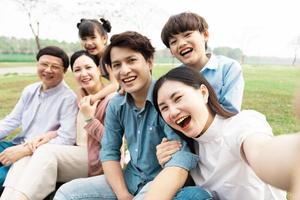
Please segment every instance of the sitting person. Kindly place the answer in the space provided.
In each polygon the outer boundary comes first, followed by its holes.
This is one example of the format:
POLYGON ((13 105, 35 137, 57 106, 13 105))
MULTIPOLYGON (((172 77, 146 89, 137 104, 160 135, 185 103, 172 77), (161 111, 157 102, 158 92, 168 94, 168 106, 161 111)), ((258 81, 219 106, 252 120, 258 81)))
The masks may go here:
MULTIPOLYGON (((158 114, 153 105, 152 96, 152 91, 155 81, 152 80, 153 57, 155 51, 148 38, 136 32, 128 31, 123 33, 117 34, 111 37, 111 41, 106 50, 103 58, 106 64, 110 66, 114 75, 126 93, 125 95, 116 95, 110 102, 107 108, 105 122, 105 132, 101 143, 102 147, 100 152, 100 156, 102 163, 105 175, 96 176, 88 178, 74 180, 61 186, 56 193, 54 198, 55 200, 82 199, 144 199, 159 200, 170 199, 176 196, 176 199, 186 199, 185 194, 191 192, 191 189, 181 189, 185 182, 189 170, 196 167, 198 157, 190 152, 186 143, 182 140, 182 148, 174 154, 164 169, 159 164, 156 157, 155 149, 163 137, 180 140, 179 136, 166 124, 158 114), (131 159, 123 171, 120 165, 120 150, 123 135, 125 135, 127 142, 127 146, 131 156, 131 159), (159 190, 164 190, 158 194, 159 190)), ((203 192, 195 198, 189 198, 195 200, 207 200, 211 199, 211 195, 207 192, 198 188, 194 188, 203 192)))
MULTIPOLYGON (((101 76, 105 78, 110 81, 102 90, 95 94, 91 95, 91 102, 93 103, 98 100, 105 98, 109 94, 113 92, 117 91, 119 86, 117 81, 111 72, 111 70, 104 65, 102 61, 103 54, 107 45, 108 39, 108 34, 112 28, 111 24, 108 19, 101 18, 100 20, 92 19, 81 19, 79 23, 77 23, 78 33, 82 47, 88 52, 92 55, 96 55, 99 60, 99 67, 101 72, 101 76)), ((85 94, 85 90, 82 90, 83 94, 85 94)))
MULTIPOLYGON (((28 156, 32 154, 32 146, 28 145, 27 141, 34 139, 35 143, 39 145, 45 143, 70 145, 75 143, 76 134, 75 129, 76 115, 78 111, 75 94, 66 84, 63 80, 64 74, 67 70, 69 65, 69 59, 66 53, 60 48, 52 46, 48 46, 40 50, 36 56, 37 62, 37 74, 41 81, 25 87, 19 100, 10 114, 5 117, 0 123, 0 170, 0 184, 2 185, 5 179, 7 173, 11 165, 23 157, 28 156), (21 131, 15 138, 10 141, 3 140, 18 127, 21 127, 21 131)), ((10 187, 14 185, 4 185, 10 187)))
POLYGON ((70 64, 77 84, 86 91, 87 95, 83 97, 79 100, 79 111, 77 117, 77 134, 75 146, 67 145, 62 145, 46 144, 38 148, 31 157, 27 157, 17 162, 10 170, 5 184, 13 188, 14 192, 6 194, 6 188, 2 199, 27 200, 36 200, 43 199, 55 189, 56 182, 66 182, 73 179, 98 175, 104 173, 99 158, 100 143, 104 130, 103 122, 104 124, 105 110, 108 102, 113 95, 112 93, 100 101, 91 104, 91 95, 95 94, 105 87, 100 78, 101 74, 99 67, 99 60, 96 56, 92 55, 85 51, 79 51, 72 54, 70 64))
MULTIPOLYGON (((265 116, 253 110, 245 110, 235 114, 225 111, 218 101, 213 89, 203 76, 192 69, 179 67, 172 70, 158 80, 154 88, 153 95, 154 105, 165 121, 170 126, 185 138, 201 159, 198 163, 198 167, 192 170, 191 174, 197 186, 214 192, 218 195, 220 199, 241 199, 245 200, 262 199, 271 200, 286 199, 286 193, 278 188, 285 190, 291 190, 294 171, 299 156, 300 144, 300 134, 290 134, 277 136, 273 136, 272 130, 266 120, 265 116)), ((161 144, 157 148, 157 154, 160 154, 159 162, 163 165, 169 158, 171 151, 175 152, 178 150, 167 147, 161 144)))

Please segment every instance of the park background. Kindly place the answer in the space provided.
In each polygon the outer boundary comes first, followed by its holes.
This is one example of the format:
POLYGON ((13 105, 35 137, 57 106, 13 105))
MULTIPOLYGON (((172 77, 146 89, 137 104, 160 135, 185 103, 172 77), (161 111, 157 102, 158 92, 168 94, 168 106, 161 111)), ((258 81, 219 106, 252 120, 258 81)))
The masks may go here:
MULTIPOLYGON (((245 81, 245 89, 242 109, 254 109, 265 114, 272 127, 275 134, 282 134, 300 131, 300 125, 296 118, 294 104, 295 95, 300 85, 300 61, 299 57, 300 37, 300 26, 297 25, 300 14, 297 10, 296 0, 275 1, 245 0, 229 0, 225 1, 213 0, 166 0, 162 1, 156 0, 66 0, 62 1, 54 0, 0 0, 0 119, 4 118, 12 109, 25 86, 37 80, 35 73, 35 55, 39 47, 50 45, 60 46, 70 54, 81 48, 76 25, 81 18, 96 18, 105 17, 111 21, 113 34, 127 30, 135 30, 149 37, 156 48, 154 77, 157 78, 180 63, 170 55, 169 50, 165 48, 160 39, 160 31, 169 16, 185 11, 193 11, 206 18, 209 25, 210 38, 208 43, 210 52, 227 56, 237 60, 242 64, 245 81)), ((69 71, 65 78, 72 88, 76 88, 72 75, 69 71)))
MULTIPOLYGON (((210 52, 227 56, 237 60, 241 63, 245 80, 244 98, 242 108, 256 110, 266 115, 268 121, 272 126, 274 134, 286 134, 300 131, 300 124, 295 113, 295 94, 300 88, 300 61, 299 57, 300 37, 300 27, 298 23, 300 16, 296 0, 280 0, 276 1, 266 0, 197 0, 110 0, 0 0, 0 121, 12 110, 25 86, 38 80, 35 74, 35 55, 39 47, 50 45, 56 45, 62 47, 70 55, 75 51, 81 48, 79 41, 76 25, 81 18, 97 18, 104 17, 110 20, 112 24, 112 31, 110 35, 127 30, 134 30, 140 32, 150 38, 156 49, 154 73, 154 77, 157 78, 180 63, 173 58, 160 40, 160 31, 170 15, 186 11, 193 11, 206 18, 209 25, 210 38, 208 43, 210 52)), ((66 82, 75 90, 76 84, 70 71, 66 75, 66 82)))

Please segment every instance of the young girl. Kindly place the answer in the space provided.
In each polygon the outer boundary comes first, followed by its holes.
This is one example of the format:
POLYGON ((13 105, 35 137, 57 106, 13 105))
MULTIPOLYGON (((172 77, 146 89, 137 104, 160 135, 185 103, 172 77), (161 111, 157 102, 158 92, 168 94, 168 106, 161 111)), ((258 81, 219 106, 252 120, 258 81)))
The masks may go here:
MULTIPOLYGON (((180 67, 172 70, 158 80, 153 91, 154 105, 168 125, 180 132, 193 143, 192 147, 200 158, 197 169, 190 171, 196 185, 217 193, 220 199, 241 199, 245 200, 262 199, 286 199, 286 193, 274 187, 276 187, 287 190, 291 190, 291 183, 300 148, 300 134, 295 134, 283 135, 274 137, 271 128, 262 114, 252 110, 245 110, 237 114, 233 114, 223 109, 219 103, 213 89, 203 76, 192 69, 180 67)), ((168 150, 157 147, 158 151, 165 151, 169 156, 170 147, 168 150)), ((161 159, 159 163, 164 164, 161 159)))
POLYGON ((242 102, 244 86, 244 81, 240 64, 234 60, 224 56, 216 56, 207 52, 207 44, 209 39, 208 24, 204 18, 194 13, 184 12, 179 14, 171 16, 163 27, 161 34, 161 38, 166 47, 170 49, 171 54, 184 64, 182 65, 184 66, 192 68, 200 72, 208 81, 211 84, 217 95, 219 103, 227 110, 236 113, 240 111, 242 102))
POLYGON ((103 99, 92 104, 90 102, 91 96, 102 90, 104 86, 100 79, 101 73, 98 66, 99 64, 97 57, 85 51, 78 51, 73 54, 71 58, 71 66, 75 79, 79 86, 85 90, 87 95, 81 98, 79 105, 79 110, 77 118, 77 129, 76 146, 66 145, 61 145, 45 144, 36 149, 31 157, 27 157, 15 163, 9 173, 5 184, 9 186, 5 190, 1 199, 29 200, 39 199, 43 199, 54 190, 56 182, 66 182, 78 178, 98 175, 103 173, 102 166, 99 158, 100 142, 102 138, 104 130, 103 125, 106 107, 113 94, 108 95, 103 99))
MULTIPOLYGON (((91 96, 91 102, 93 103, 98 100, 101 100, 109 94, 116 91, 119 87, 118 83, 110 71, 110 69, 104 65, 102 61, 102 57, 108 41, 108 34, 111 30, 111 25, 109 21, 101 17, 100 21, 93 19, 81 19, 77 25, 79 32, 79 36, 81 40, 81 43, 84 49, 92 55, 96 55, 99 60, 99 65, 101 72, 102 76, 110 80, 110 83, 104 87, 101 91, 91 96)), ((84 96, 85 91, 81 90, 84 96)))

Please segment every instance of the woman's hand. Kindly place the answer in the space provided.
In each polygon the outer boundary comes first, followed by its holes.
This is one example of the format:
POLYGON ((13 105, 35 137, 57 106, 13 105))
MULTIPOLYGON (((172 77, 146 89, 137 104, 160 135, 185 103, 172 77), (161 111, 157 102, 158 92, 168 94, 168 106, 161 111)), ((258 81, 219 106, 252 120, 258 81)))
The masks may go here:
POLYGON ((82 98, 81 99, 79 103, 79 108, 81 113, 84 115, 85 119, 90 119, 94 117, 98 103, 99 103, 99 100, 92 104, 91 101, 91 95, 87 95, 89 96, 86 96, 82 98))
POLYGON ((175 140, 173 141, 168 141, 168 139, 167 138, 163 138, 161 144, 157 145, 156 148, 156 154, 159 164, 163 167, 165 163, 169 161, 174 153, 181 149, 181 144, 180 142, 175 140))

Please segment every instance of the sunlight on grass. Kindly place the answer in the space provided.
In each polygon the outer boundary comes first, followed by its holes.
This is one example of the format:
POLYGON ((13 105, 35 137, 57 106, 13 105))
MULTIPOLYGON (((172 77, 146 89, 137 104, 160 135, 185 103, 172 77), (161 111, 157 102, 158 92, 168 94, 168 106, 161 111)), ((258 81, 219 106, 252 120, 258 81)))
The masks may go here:
MULTIPOLYGON (((245 66, 243 69, 245 80, 245 89, 242 109, 254 109, 266 115, 268 121, 272 126, 274 134, 282 134, 300 131, 300 124, 297 122, 294 111, 294 95, 300 83, 299 76, 300 78, 300 68, 293 67, 279 66, 272 67, 268 66, 259 67, 245 66)), ((0 119, 9 113, 18 100, 20 93, 25 86, 38 80, 38 79, 35 75, 27 76, 9 75, 11 76, 1 76, 0 81, 0 119)), ((172 67, 164 66, 155 66, 153 69, 153 77, 156 79, 168 71, 172 67)), ((67 72, 65 79, 72 89, 76 91, 77 86, 75 81, 71 72, 67 72)))

